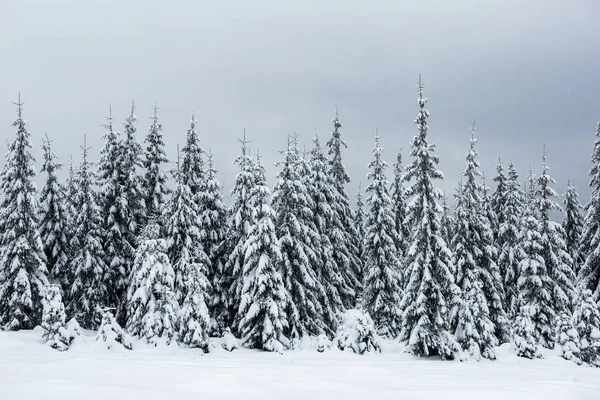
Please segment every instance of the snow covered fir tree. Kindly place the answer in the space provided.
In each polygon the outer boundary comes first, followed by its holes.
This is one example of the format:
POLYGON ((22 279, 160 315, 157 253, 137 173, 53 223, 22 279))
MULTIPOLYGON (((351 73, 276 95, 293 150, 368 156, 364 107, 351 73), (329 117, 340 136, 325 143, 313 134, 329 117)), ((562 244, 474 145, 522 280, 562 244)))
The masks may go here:
POLYGON ((437 147, 430 142, 429 117, 423 83, 419 77, 415 136, 404 161, 401 149, 392 149, 393 165, 387 166, 378 132, 362 184, 354 184, 345 163, 348 151, 340 116, 336 108, 331 133, 322 143, 315 130, 310 150, 300 151, 309 138, 295 133, 278 142, 283 148, 273 168, 263 162, 243 132, 240 154, 233 160, 202 147, 195 113, 178 134, 166 126, 153 107, 143 145, 138 142, 135 108, 128 109, 121 133, 117 132, 110 108, 96 156, 83 138, 82 153, 63 170, 55 152, 63 144, 45 137, 38 146, 33 146, 20 99, 0 177, 0 329, 7 330, 37 329, 46 343, 59 350, 67 350, 76 336, 95 338, 100 347, 114 350, 177 344, 183 349, 201 354, 241 347, 272 352, 310 348, 320 352, 339 348, 360 354, 397 348, 416 356, 466 360, 497 359, 504 355, 501 345, 524 358, 557 356, 578 364, 600 366, 600 124, 592 151, 589 200, 583 207, 572 177, 560 198, 545 157, 532 163, 524 180, 508 153, 496 162, 491 188, 486 185, 483 168, 491 156, 481 151, 472 126, 463 173, 444 181, 437 147), (229 187, 215 166, 233 162, 237 172, 229 187), (171 135, 182 144, 181 153, 169 158, 171 135), (448 181, 459 184, 453 197, 441 190, 448 181), (40 176, 36 176, 35 150, 40 151, 40 176))

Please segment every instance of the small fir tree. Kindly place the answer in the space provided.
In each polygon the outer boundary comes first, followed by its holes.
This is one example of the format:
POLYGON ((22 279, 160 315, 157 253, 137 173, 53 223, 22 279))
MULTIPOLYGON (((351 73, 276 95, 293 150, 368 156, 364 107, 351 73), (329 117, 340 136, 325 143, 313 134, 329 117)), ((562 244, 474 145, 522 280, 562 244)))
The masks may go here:
POLYGON ((49 346, 60 351, 64 351, 68 349, 74 338, 74 337, 66 328, 65 322, 66 318, 64 306, 60 292, 60 288, 56 285, 50 285, 46 287, 43 305, 43 313, 41 326, 43 331, 43 337, 49 346))
POLYGON ((137 250, 128 293, 128 316, 127 329, 133 335, 145 339, 148 343, 156 346, 163 342, 168 345, 176 338, 176 326, 178 306, 173 292, 174 278, 174 272, 168 257, 166 241, 160 237, 160 227, 151 221, 142 232, 137 250))
POLYGON ((600 367, 600 311, 598 305, 593 297, 592 292, 588 289, 581 289, 576 302, 576 306, 573 315, 573 323, 578 333, 580 340, 580 357, 582 361, 596 367, 600 367))
POLYGON ((205 297, 208 285, 207 278, 200 270, 200 268, 188 268, 186 283, 187 283, 186 294, 180 313, 179 333, 180 341, 192 348, 199 348, 205 353, 209 352, 208 334, 210 327, 210 319, 205 297))
POLYGON ((164 149, 164 144, 162 132, 163 128, 159 120, 157 113, 158 109, 155 104, 151 125, 145 140, 146 146, 145 157, 143 162, 143 166, 145 171, 144 179, 146 214, 148 218, 158 218, 162 213, 169 191, 166 184, 167 178, 165 173, 161 167, 169 162, 164 149))
POLYGON ((569 180, 567 185, 567 189, 563 197, 564 215, 562 222, 562 227, 564 232, 564 236, 566 248, 573 261, 573 271, 576 276, 580 267, 584 261, 579 252, 579 245, 581 238, 583 223, 582 211, 583 209, 579 199, 576 186, 569 180))

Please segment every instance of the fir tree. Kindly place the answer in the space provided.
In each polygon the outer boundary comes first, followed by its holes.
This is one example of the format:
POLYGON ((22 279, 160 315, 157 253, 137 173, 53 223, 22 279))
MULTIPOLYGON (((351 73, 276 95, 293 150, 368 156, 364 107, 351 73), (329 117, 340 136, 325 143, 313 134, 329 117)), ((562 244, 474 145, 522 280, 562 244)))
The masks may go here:
POLYGON ((64 189, 58 180, 57 173, 61 166, 56 160, 57 158, 55 154, 51 149, 51 141, 46 137, 43 144, 44 156, 44 160, 42 172, 46 172, 46 181, 40 195, 40 234, 51 280, 59 284, 63 293, 67 292, 70 280, 67 268, 69 251, 67 220, 67 213, 65 208, 64 189))
POLYGON ((596 138, 592 154, 591 161, 592 166, 589 172, 590 180, 589 184, 592 189, 589 202, 585 205, 585 216, 581 236, 579 250, 579 254, 585 260, 580 269, 578 279, 583 286, 592 291, 596 301, 600 300, 600 122, 598 122, 596 130, 596 138))
MULTIPOLYGON (((64 203, 65 217, 66 219, 65 226, 67 238, 67 243, 70 244, 76 229, 76 221, 78 213, 76 208, 74 199, 75 199, 78 189, 77 176, 73 161, 72 155, 70 158, 69 170, 65 185, 63 186, 64 191, 63 195, 64 203)), ((100 196, 98 193, 98 202, 102 201, 100 196)), ((68 278, 68 282, 73 279, 68 278)))
POLYGON ((268 203, 269 191, 265 181, 261 164, 257 163, 254 169, 255 174, 254 178, 256 183, 252 188, 250 193, 252 200, 252 215, 255 222, 251 227, 244 245, 244 261, 241 273, 242 286, 238 313, 240 317, 239 327, 244 347, 280 352, 290 344, 284 333, 287 326, 287 318, 285 312, 285 307, 291 300, 284 286, 282 278, 277 266, 281 261, 281 253, 273 221, 276 216, 268 203))
MULTIPOLYGON (((407 248, 410 237, 410 229, 407 223, 406 213, 407 205, 406 190, 404 186, 404 181, 403 177, 404 173, 404 168, 402 162, 402 154, 400 150, 397 155, 396 163, 393 164, 394 172, 394 180, 392 183, 391 190, 392 204, 394 215, 395 229, 397 233, 398 241, 397 246, 398 256, 402 261, 406 255, 407 248)), ((361 235, 360 237, 365 237, 361 235)))
POLYGON ((360 289, 361 282, 356 277, 361 275, 362 267, 356 244, 357 233, 353 224, 349 198, 345 188, 346 184, 350 182, 350 178, 342 161, 342 148, 346 148, 347 144, 341 137, 341 124, 337 110, 333 122, 334 128, 327 143, 328 151, 330 158, 328 162, 328 171, 332 180, 334 196, 330 204, 333 212, 333 222, 331 235, 336 239, 331 241, 334 248, 334 256, 343 280, 337 287, 340 296, 345 309, 353 308, 356 304, 356 296, 360 289))
POLYGON ((548 274, 543 253, 544 249, 543 240, 540 230, 540 223, 533 208, 528 206, 523 217, 523 224, 520 235, 523 248, 523 257, 519 264, 517 287, 519 310, 516 327, 517 331, 513 333, 513 341, 516 334, 522 337, 524 333, 519 334, 519 329, 527 329, 527 337, 530 330, 537 343, 550 349, 553 345, 553 325, 555 317, 552 301, 552 280, 548 274))
POLYGON ((453 323, 457 339, 465 352, 476 359, 481 357, 495 359, 494 347, 498 344, 496 319, 503 327, 507 322, 501 304, 501 298, 496 283, 500 281, 500 276, 492 257, 496 255, 490 250, 492 235, 481 197, 482 186, 477 182, 477 178, 483 176, 479 170, 478 154, 475 148, 476 141, 474 124, 471 130, 470 149, 466 157, 467 167, 463 174, 465 181, 458 197, 456 214, 457 218, 456 233, 452 239, 453 255, 453 263, 456 268, 456 283, 461 290, 460 302, 453 316, 453 323))
POLYGON ((543 171, 537 181, 536 190, 537 204, 542 242, 542 254, 548 275, 552 281, 550 290, 554 310, 558 313, 565 311, 571 312, 575 295, 574 284, 575 277, 572 268, 573 261, 567 250, 566 244, 564 239, 565 233, 561 225, 550 218, 550 213, 556 210, 561 212, 561 208, 555 200, 559 196, 551 186, 555 181, 549 174, 549 169, 546 163, 546 154, 544 149, 543 156, 543 171))
POLYGON ((156 218, 161 215, 169 191, 166 185, 167 177, 161 166, 169 162, 163 146, 165 146, 162 135, 162 125, 157 114, 158 107, 154 107, 154 114, 149 131, 145 140, 146 146, 145 158, 143 164, 145 172, 144 180, 145 196, 146 214, 148 218, 156 218))
POLYGON ((580 292, 576 301, 576 306, 573 315, 573 323, 578 333, 580 340, 580 357, 582 361, 596 367, 600 367, 600 312, 599 307, 594 298, 591 291, 583 288, 580 292))
POLYGON ((414 137, 411 147, 411 157, 415 158, 407 168, 405 178, 406 182, 414 179, 407 192, 408 196, 414 196, 408 205, 408 216, 410 223, 414 226, 407 256, 406 285, 404 295, 400 305, 403 312, 400 338, 410 352, 416 355, 438 355, 445 359, 453 357, 458 348, 458 344, 449 332, 448 314, 450 305, 456 303, 458 292, 452 274, 451 252, 441 235, 440 215, 443 211, 438 202, 442 197, 442 192, 434 185, 434 180, 443 178, 442 172, 437 169, 439 158, 434 152, 436 146, 427 142, 427 119, 429 114, 425 107, 426 100, 422 95, 424 87, 419 77, 418 88, 418 99, 419 111, 415 122, 418 127, 418 134, 414 137))
POLYGON ((207 292, 208 284, 206 276, 202 273, 201 269, 190 266, 187 269, 185 298, 180 312, 179 329, 179 336, 181 341, 192 348, 199 348, 205 353, 209 352, 208 334, 210 327, 210 318, 205 296, 207 292))
POLYGON ((564 235, 566 248, 573 261, 573 271, 576 276, 584 260, 579 253, 579 246, 583 225, 582 208, 575 185, 569 180, 567 185, 567 189, 563 197, 564 211, 564 215, 562 223, 562 227, 564 231, 564 235))
POLYGON ((49 285, 45 290, 45 294, 43 304, 43 313, 41 326, 43 331, 43 337, 49 346, 60 351, 64 351, 68 349, 74 337, 66 328, 65 322, 66 318, 65 311, 60 292, 60 288, 55 285, 49 285))
POLYGON ((336 238, 332 235, 335 216, 332 206, 334 191, 332 180, 326 169, 326 159, 322 151, 318 137, 315 133, 314 143, 309 164, 310 168, 310 178, 307 183, 309 193, 312 200, 312 212, 316 229, 319 236, 319 240, 314 249, 318 259, 315 269, 317 280, 322 284, 324 291, 321 301, 323 309, 323 317, 328 335, 333 336, 337 329, 338 322, 344 310, 343 302, 338 287, 345 285, 345 280, 339 271, 340 267, 337 263, 337 259, 333 256, 335 249, 332 242, 336 238))
POLYGON ((101 309, 109 304, 111 300, 108 287, 115 273, 105 263, 105 254, 102 247, 102 240, 101 219, 93 186, 95 176, 88 161, 88 149, 84 141, 82 162, 77 174, 78 189, 74 201, 75 208, 78 212, 75 222, 76 229, 70 244, 72 251, 72 258, 69 265, 69 270, 73 273, 69 294, 70 301, 69 310, 85 329, 96 329, 101 321, 101 309))
POLYGON ((524 201, 518 179, 518 175, 511 161, 508 171, 508 178, 505 184, 506 188, 504 204, 502 213, 506 216, 503 222, 499 225, 498 242, 500 249, 498 263, 504 286, 505 295, 504 302, 504 308, 510 317, 515 317, 518 312, 518 293, 517 282, 519 275, 519 263, 525 256, 521 240, 521 220, 524 210, 524 201))
POLYGON ((129 229, 132 225, 130 210, 125 191, 126 181, 130 178, 125 170, 119 133, 113 129, 112 109, 109 109, 109 115, 106 119, 104 139, 104 145, 101 151, 98 172, 100 213, 103 220, 102 225, 103 248, 105 255, 105 263, 110 268, 112 278, 108 283, 108 290, 110 298, 108 306, 117 308, 117 319, 124 320, 124 313, 122 308, 124 304, 122 298, 127 286, 131 262, 133 259, 134 247, 129 229))
POLYGON ((42 311, 41 306, 44 287, 48 282, 45 256, 38 226, 38 208, 35 183, 35 160, 31 152, 30 134, 22 117, 22 104, 19 95, 18 108, 18 116, 13 125, 17 130, 15 140, 9 144, 5 164, 0 177, 0 183, 3 196, 0 213, 0 327, 9 330, 31 329, 40 323, 42 311))
POLYGON ((535 324, 533 320, 537 313, 528 305, 523 305, 519 310, 513 329, 511 346, 518 356, 532 359, 535 358, 542 358, 537 344, 535 324))
POLYGON ((118 323, 110 310, 111 309, 104 309, 102 316, 102 322, 98 330, 96 341, 103 341, 109 350, 117 343, 124 347, 126 349, 131 350, 132 348, 131 338, 121 327, 118 323))
POLYGON ((557 343, 560 347, 561 351, 561 356, 566 359, 574 362, 579 365, 582 363, 580 356, 580 344, 579 335, 573 324, 572 318, 566 312, 562 312, 558 318, 557 339, 557 343))
MULTIPOLYGON (((365 238, 365 233, 366 215, 365 213, 364 194, 362 190, 362 185, 359 181, 358 190, 356 197, 355 209, 353 213, 353 222, 359 238, 365 238)), ((364 241, 360 239, 357 247, 359 256, 363 261, 364 251, 364 241)), ((359 281, 364 283, 364 267, 361 276, 357 277, 359 281)), ((359 293, 359 297, 361 297, 363 293, 359 293)))
POLYGON ((450 243, 453 237, 455 224, 456 224, 450 209, 447 203, 447 197, 445 192, 443 192, 442 201, 442 214, 440 220, 441 228, 441 232, 440 234, 446 243, 450 243))
POLYGON ((302 171, 306 169, 297 144, 297 139, 295 134, 291 141, 288 137, 288 148, 283 152, 284 160, 278 164, 281 168, 273 195, 273 207, 275 211, 275 219, 276 233, 281 254, 281 262, 278 268, 282 276, 283 283, 290 296, 290 300, 286 307, 286 313, 288 317, 288 326, 285 332, 290 339, 299 339, 305 336, 317 336, 323 332, 322 311, 320 300, 324 296, 323 288, 317 277, 315 268, 318 263, 318 256, 314 249, 319 242, 319 238, 313 218, 312 211, 313 201, 307 188, 302 179, 302 171))
POLYGON ((506 207, 507 199, 509 188, 509 179, 504 172, 504 167, 500 158, 499 157, 496 169, 497 175, 492 179, 496 184, 496 188, 491 197, 491 207, 497 217, 499 227, 500 226, 505 223, 510 216, 507 212, 506 207))
POLYGON ((237 313, 240 308, 242 285, 242 270, 245 263, 245 244, 249 237, 250 230, 255 223, 253 212, 253 205, 252 194, 256 184, 255 163, 249 154, 247 147, 247 142, 244 129, 244 138, 240 141, 242 145, 242 153, 235 161, 239 168, 231 197, 235 200, 230 210, 231 222, 228 244, 229 254, 220 286, 228 293, 222 297, 228 303, 223 305, 228 309, 223 318, 227 326, 232 326, 236 332, 239 319, 237 313))
POLYGON ((198 135, 196 131, 196 120, 194 112, 191 117, 190 129, 187 132, 186 144, 182 147, 183 158, 181 167, 182 173, 182 178, 184 182, 190 189, 192 195, 197 202, 196 196, 203 190, 205 180, 204 161, 202 157, 204 151, 200 145, 198 135))
MULTIPOLYGON (((187 282, 189 271, 196 268, 202 276, 206 277, 209 265, 209 260, 201 245, 200 237, 200 222, 196 205, 190 189, 180 169, 179 160, 175 176, 177 184, 165 215, 167 243, 167 253, 174 270, 173 290, 176 301, 181 304, 187 296, 187 282)), ((205 291, 209 288, 205 282, 205 291)))
POLYGON ((400 273, 402 269, 401 262, 398 257, 397 243, 399 242, 392 205, 392 200, 388 191, 388 182, 384 171, 388 165, 382 158, 383 150, 380 146, 380 137, 377 133, 375 137, 374 158, 369 164, 370 171, 368 175, 369 183, 366 189, 368 195, 367 200, 368 210, 364 240, 365 283, 363 297, 364 308, 372 318, 379 335, 395 338, 399 333, 401 322, 401 312, 399 305, 402 295, 401 278, 400 273))
POLYGON ((145 339, 148 343, 156 346, 162 342, 168 345, 175 338, 177 333, 175 329, 178 306, 173 294, 174 272, 167 254, 167 242, 160 237, 160 227, 151 221, 142 231, 139 246, 136 250, 135 260, 132 272, 131 283, 128 290, 128 320, 127 324, 128 330, 132 335, 145 339))
POLYGON ((212 320, 211 325, 212 329, 220 333, 226 327, 222 318, 226 311, 227 293, 221 285, 227 259, 226 247, 227 229, 227 210, 223 202, 222 187, 216 175, 217 172, 214 167, 212 154, 209 149, 208 158, 208 165, 206 177, 206 189, 199 193, 200 215, 200 240, 203 248, 208 257, 209 262, 208 275, 210 294, 207 299, 212 320))

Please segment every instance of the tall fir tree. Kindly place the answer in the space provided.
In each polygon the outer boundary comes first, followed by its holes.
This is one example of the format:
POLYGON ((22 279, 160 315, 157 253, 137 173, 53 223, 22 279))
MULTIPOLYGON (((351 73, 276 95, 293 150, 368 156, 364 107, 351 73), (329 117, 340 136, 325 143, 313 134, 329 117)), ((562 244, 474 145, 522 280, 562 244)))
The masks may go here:
MULTIPOLYGON (((359 238, 365 238, 365 226, 366 222, 365 205, 364 198, 365 194, 363 193, 362 184, 363 183, 359 182, 357 194, 355 196, 356 198, 355 209, 353 212, 353 222, 359 238)), ((360 240, 357 246, 358 248, 358 253, 363 261, 364 251, 364 244, 363 240, 360 240)), ((362 276, 358 277, 360 281, 364 283, 364 267, 362 276)), ((361 296, 362 292, 358 295, 361 296)))
POLYGON ((583 223, 582 208, 576 186, 569 180, 567 185, 567 189, 563 197, 564 213, 562 224, 567 251, 573 260, 573 272, 577 275, 580 267, 584 261, 579 252, 579 245, 581 238, 583 223))
POLYGON ((388 165, 382 158, 383 149, 380 145, 380 137, 376 132, 375 141, 375 146, 373 150, 374 158, 368 165, 371 170, 368 175, 369 184, 366 189, 368 210, 364 240, 364 255, 365 275, 363 299, 364 308, 371 317, 379 334, 387 337, 394 338, 399 334, 401 323, 401 312, 399 305, 402 298, 401 271, 402 267, 397 246, 399 240, 395 222, 392 199, 388 191, 389 182, 386 177, 385 171, 388 165))
POLYGON ((334 196, 331 205, 334 215, 332 230, 334 252, 333 254, 344 282, 337 287, 345 309, 353 308, 356 304, 356 296, 360 289, 361 282, 356 277, 361 275, 362 267, 357 248, 357 234, 353 224, 349 198, 344 186, 350 182, 350 178, 342 161, 342 148, 347 148, 346 142, 342 139, 340 130, 342 126, 337 109, 333 122, 333 130, 327 144, 329 157, 328 164, 328 171, 332 179, 334 196))
POLYGON ((160 227, 151 220, 142 231, 140 235, 140 243, 137 249, 127 296, 128 304, 128 314, 127 325, 129 333, 146 340, 148 344, 157 345, 164 343, 168 345, 178 337, 176 329, 178 306, 174 296, 174 272, 167 254, 167 243, 160 235, 160 227))
POLYGON ((315 269, 319 261, 315 248, 319 241, 319 236, 313 219, 312 210, 313 202, 307 187, 302 178, 302 173, 306 168, 298 147, 296 135, 288 139, 287 149, 283 152, 284 160, 277 164, 282 168, 278 174, 272 200, 275 213, 275 221, 276 233, 281 254, 281 262, 278 268, 282 276, 284 286, 290 296, 290 300, 286 306, 288 325, 285 331, 286 335, 289 339, 296 340, 306 336, 317 336, 323 332, 324 328, 322 318, 323 311, 320 301, 324 294, 323 287, 319 281, 315 269))
POLYGON ((214 166, 212 153, 209 148, 206 176, 206 185, 205 190, 201 191, 198 196, 200 207, 199 213, 200 219, 200 240, 202 248, 208 257, 209 265, 207 278, 209 282, 209 294, 207 299, 210 313, 212 319, 211 330, 220 334, 226 327, 222 318, 226 310, 227 298, 227 292, 221 285, 227 259, 226 239, 228 234, 227 211, 223 201, 222 186, 217 177, 214 166))
POLYGON ((600 122, 598 122, 596 129, 596 137, 590 162, 592 166, 589 172, 590 180, 589 185, 591 188, 590 200, 585 207, 585 214, 579 248, 579 254, 585 260, 579 271, 578 280, 583 287, 592 291, 594 299, 600 301, 600 122))
MULTIPOLYGON (((174 271, 173 292, 176 301, 181 304, 187 296, 189 270, 194 269, 199 271, 200 275, 206 278, 209 266, 209 260, 201 245, 200 222, 198 211, 194 198, 181 170, 178 156, 177 169, 175 175, 176 187, 165 214, 165 226, 167 249, 167 254, 174 271)), ((208 290, 208 283, 204 289, 208 290)))
POLYGON ((145 139, 146 149, 144 156, 143 165, 145 174, 143 182, 145 190, 146 217, 151 219, 159 217, 162 213, 166 202, 169 191, 167 187, 167 177, 165 171, 161 168, 169 162, 165 152, 162 132, 163 128, 157 114, 158 108, 155 104, 154 113, 148 134, 145 139))
POLYGON ((517 282, 519 275, 519 263, 525 256, 521 239, 521 219, 523 216, 525 206, 523 196, 515 167, 511 161, 508 167, 508 177, 505 184, 506 190, 504 204, 500 212, 506 216, 504 222, 500 223, 497 243, 500 248, 498 263, 504 287, 504 307, 509 317, 514 318, 517 314, 519 309, 518 296, 518 287, 517 282))
POLYGON ((238 309, 240 309, 241 293, 243 285, 242 272, 245 261, 245 244, 249 237, 250 230, 255 223, 255 218, 253 214, 253 202, 252 195, 257 180, 255 162, 250 155, 247 145, 246 134, 244 129, 244 137, 239 141, 242 143, 241 154, 235 161, 239 168, 231 195, 234 201, 230 209, 231 222, 228 244, 229 254, 220 286, 228 293, 222 298, 227 300, 227 312, 224 316, 225 324, 230 327, 236 333, 239 321, 238 309))
MULTIPOLYGON (((100 154, 100 160, 98 166, 99 199, 102 224, 103 249, 105 254, 105 264, 110 268, 112 278, 108 285, 110 301, 107 306, 117 308, 122 300, 123 292, 126 288, 130 263, 133 257, 133 248, 126 231, 130 225, 130 217, 129 208, 124 190, 125 182, 125 174, 120 143, 120 135, 113 127, 112 109, 109 107, 109 115, 106 119, 104 139, 104 144, 100 154)), ((121 309, 117 309, 117 318, 124 322, 124 314, 121 309)))
POLYGON ((250 228, 247 239, 244 244, 244 261, 241 272, 241 280, 242 284, 238 314, 240 318, 239 327, 244 347, 280 352, 289 345, 289 341, 283 332, 287 327, 286 305, 291 301, 277 266, 281 261, 281 254, 274 223, 275 215, 269 204, 268 199, 270 192, 266 184, 263 167, 258 160, 254 168, 254 177, 255 183, 250 192, 254 224, 250 228))
POLYGON ((489 220, 483 202, 482 194, 483 188, 478 179, 482 177, 479 167, 478 154, 475 148, 477 141, 475 134, 475 124, 471 130, 470 148, 466 158, 467 166, 463 174, 464 180, 457 204, 457 228, 452 241, 453 253, 453 263, 456 268, 455 280, 461 291, 460 303, 453 316, 453 323, 457 338, 464 351, 477 359, 481 357, 495 359, 494 347, 499 343, 498 335, 508 335, 508 323, 502 307, 501 282, 499 271, 495 261, 496 251, 492 246, 493 238, 489 220))
POLYGON ((517 313, 519 324, 515 325, 513 336, 513 341, 519 337, 523 337, 524 332, 530 332, 537 343, 548 348, 553 347, 554 322, 556 315, 554 308, 552 297, 553 282, 549 275, 545 264, 543 239, 540 230, 541 225, 537 215, 537 210, 533 207, 527 206, 522 217, 522 224, 520 234, 520 239, 523 249, 523 257, 519 263, 517 287, 519 311, 517 313))
POLYGON ((402 261, 406 255, 407 248, 410 237, 410 228, 407 222, 406 214, 407 206, 406 188, 404 186, 404 181, 403 177, 404 173, 404 168, 402 160, 402 154, 401 150, 397 154, 396 163, 393 163, 394 179, 391 185, 391 190, 392 204, 394 215, 395 228, 397 233, 398 242, 397 243, 398 256, 402 261))
MULTIPOLYGON (((77 176, 72 155, 71 154, 68 175, 66 181, 66 183, 63 187, 64 191, 63 194, 66 223, 67 243, 70 243, 74 235, 76 228, 76 221, 78 213, 74 202, 78 189, 77 176)), ((100 194, 98 194, 98 201, 100 205, 101 198, 100 194)))
POLYGON ((400 306, 403 311, 400 339, 407 345, 407 349, 413 354, 422 356, 438 355, 444 359, 453 358, 459 347, 449 330, 449 307, 457 302, 459 292, 453 278, 452 254, 441 234, 440 217, 443 211, 438 203, 443 195, 440 189, 435 185, 434 180, 443 179, 443 174, 437 167, 440 158, 435 154, 435 145, 428 143, 427 138, 428 129, 427 120, 429 113, 425 108, 427 99, 422 96, 424 87, 419 76, 418 89, 418 101, 419 111, 415 122, 418 127, 418 133, 414 138, 411 145, 411 155, 414 159, 406 169, 405 180, 411 183, 407 191, 408 196, 413 197, 408 206, 408 218, 413 227, 406 263, 407 267, 405 291, 400 306))
POLYGON ((65 189, 58 180, 57 173, 62 166, 57 161, 57 157, 51 148, 51 142, 47 136, 43 143, 44 161, 41 171, 46 173, 46 180, 40 195, 40 233, 49 273, 49 278, 61 288, 62 293, 67 292, 69 285, 68 262, 70 251, 69 247, 67 211, 65 205, 65 189))
POLYGON ((15 104, 18 108, 18 117, 12 124, 17 129, 15 139, 8 146, 8 151, 0 177, 0 185, 3 197, 0 212, 0 326, 7 330, 30 329, 41 323, 43 290, 48 283, 46 261, 38 226, 38 202, 34 180, 36 175, 34 164, 35 160, 31 152, 30 134, 25 121, 22 117, 22 103, 19 96, 19 101, 15 104))
POLYGON ((77 191, 74 201, 75 208, 78 212, 75 221, 76 230, 70 244, 72 252, 69 268, 72 273, 72 279, 68 293, 70 301, 68 305, 68 310, 85 329, 97 329, 102 321, 102 310, 109 305, 111 301, 108 287, 112 281, 114 273, 105 262, 105 255, 102 245, 102 227, 97 198, 93 186, 96 178, 87 157, 89 149, 84 141, 82 149, 82 161, 77 174, 77 191))
POLYGON ((333 255, 335 251, 333 242, 336 238, 332 233, 335 222, 335 212, 331 205, 333 201, 335 189, 331 177, 327 172, 326 166, 327 161, 322 151, 318 137, 315 132, 314 142, 309 163, 310 167, 310 178, 307 183, 309 193, 312 200, 312 212, 316 229, 320 239, 314 249, 319 261, 315 268, 318 281, 323 285, 324 291, 321 301, 323 309, 323 318, 327 333, 330 337, 336 332, 339 320, 344 310, 344 304, 338 288, 347 284, 339 271, 340 267, 333 255))

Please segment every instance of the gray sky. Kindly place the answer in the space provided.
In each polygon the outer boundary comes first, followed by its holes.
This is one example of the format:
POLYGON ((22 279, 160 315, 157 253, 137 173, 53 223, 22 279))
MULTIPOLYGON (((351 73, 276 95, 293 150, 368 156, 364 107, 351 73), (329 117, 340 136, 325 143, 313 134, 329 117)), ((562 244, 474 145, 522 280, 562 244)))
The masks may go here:
POLYGON ((596 0, 532 1, 391 1, 308 0, 289 2, 270 0, 241 1, 67 0, 1 0, 0 23, 0 138, 12 138, 17 92, 21 91, 37 157, 41 162, 41 139, 47 131, 62 162, 67 163, 71 153, 79 160, 79 146, 86 132, 94 155, 100 151, 103 119, 111 103, 119 130, 135 98, 140 142, 147 131, 154 101, 159 104, 169 157, 175 158, 176 143, 183 143, 192 110, 197 113, 199 131, 204 148, 213 148, 221 179, 230 190, 237 169, 232 164, 239 151, 237 139, 246 126, 252 151, 261 149, 272 186, 276 160, 288 134, 297 131, 303 143, 308 144, 316 127, 324 141, 329 134, 335 105, 339 108, 348 149, 343 156, 353 181, 347 189, 354 195, 358 181, 365 181, 375 127, 379 128, 390 165, 401 146, 406 156, 415 128, 417 76, 422 72, 430 114, 430 140, 437 145, 446 179, 440 186, 452 193, 465 163, 470 123, 476 118, 482 167, 491 179, 498 156, 514 162, 523 178, 531 160, 535 173, 540 173, 540 151, 545 140, 551 172, 559 183, 556 188, 562 193, 568 176, 575 176, 584 203, 588 194, 587 175, 596 122, 600 117, 600 3, 596 0))

